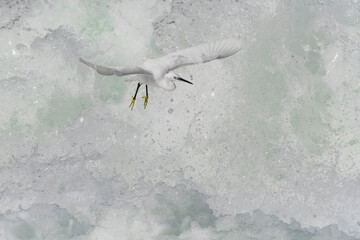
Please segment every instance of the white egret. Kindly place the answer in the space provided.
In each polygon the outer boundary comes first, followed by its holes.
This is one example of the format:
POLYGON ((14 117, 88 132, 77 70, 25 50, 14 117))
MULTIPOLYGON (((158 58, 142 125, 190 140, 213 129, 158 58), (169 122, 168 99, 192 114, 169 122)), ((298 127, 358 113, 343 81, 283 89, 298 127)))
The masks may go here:
POLYGON ((139 81, 131 103, 129 107, 133 109, 138 91, 141 84, 146 84, 146 96, 144 96, 144 108, 146 108, 148 101, 148 85, 159 87, 171 91, 176 88, 174 81, 182 81, 191 84, 191 82, 182 78, 177 74, 172 71, 176 68, 185 65, 208 62, 214 60, 228 57, 238 52, 241 48, 241 44, 239 40, 235 39, 226 39, 203 44, 185 49, 154 59, 147 59, 142 66, 114 67, 108 67, 95 64, 87 61, 81 58, 79 60, 83 63, 96 70, 99 74, 106 75, 115 75, 120 77, 133 74, 138 74, 138 76, 127 81, 139 81))

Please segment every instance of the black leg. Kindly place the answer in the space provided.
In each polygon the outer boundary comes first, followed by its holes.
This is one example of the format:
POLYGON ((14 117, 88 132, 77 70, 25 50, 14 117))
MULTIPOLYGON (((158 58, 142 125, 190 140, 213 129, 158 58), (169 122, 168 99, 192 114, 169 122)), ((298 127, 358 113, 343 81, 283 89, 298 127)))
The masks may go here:
POLYGON ((146 96, 142 98, 146 99, 144 101, 144 110, 146 108, 148 101, 148 87, 146 84, 146 96))
POLYGON ((135 94, 136 95, 132 98, 135 99, 136 99, 137 94, 139 89, 141 85, 141 83, 138 83, 137 88, 135 94))
POLYGON ((133 109, 135 102, 138 91, 141 85, 141 83, 138 83, 136 91, 134 96, 133 96, 131 104, 128 106, 131 107, 131 111, 133 109))

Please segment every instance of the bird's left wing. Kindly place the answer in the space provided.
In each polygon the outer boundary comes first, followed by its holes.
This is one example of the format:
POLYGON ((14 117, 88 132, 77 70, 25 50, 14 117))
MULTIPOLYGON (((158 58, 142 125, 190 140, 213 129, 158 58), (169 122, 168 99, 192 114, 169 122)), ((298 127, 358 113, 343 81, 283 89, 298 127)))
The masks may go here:
POLYGON ((134 74, 151 74, 151 73, 142 68, 137 66, 123 67, 118 68, 112 67, 108 67, 95 64, 87 61, 81 58, 80 57, 79 61, 96 70, 99 74, 106 75, 115 75, 120 77, 122 76, 134 74))
POLYGON ((241 49, 241 44, 240 40, 234 39, 226 39, 203 44, 178 51, 162 57, 155 59, 151 60, 156 61, 162 65, 168 71, 184 65, 194 64, 199 63, 203 63, 218 59, 229 57, 237 52, 241 49))

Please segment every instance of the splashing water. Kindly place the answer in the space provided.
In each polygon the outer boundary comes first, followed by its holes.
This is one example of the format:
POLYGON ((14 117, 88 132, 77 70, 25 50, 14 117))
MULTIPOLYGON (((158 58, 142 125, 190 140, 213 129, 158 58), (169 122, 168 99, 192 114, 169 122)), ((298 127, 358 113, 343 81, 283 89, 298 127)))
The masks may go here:
POLYGON ((321 239, 355 239, 360 237, 359 143, 360 85, 359 58, 359 2, 354 0, 334 1, 227 1, 138 0, 134 1, 60 0, 56 1, 1 1, 0 6, 0 103, 0 239, 12 240, 23 239, 321 239), (79 64, 78 57, 83 56, 104 65, 133 65, 143 62, 144 57, 158 57, 182 48, 232 36, 240 36, 248 40, 242 51, 228 59, 179 69, 179 74, 192 81, 194 86, 179 86, 176 92, 164 92, 159 89, 150 89, 150 103, 145 112, 140 105, 131 112, 128 108, 136 83, 126 83, 120 78, 100 76, 79 64))

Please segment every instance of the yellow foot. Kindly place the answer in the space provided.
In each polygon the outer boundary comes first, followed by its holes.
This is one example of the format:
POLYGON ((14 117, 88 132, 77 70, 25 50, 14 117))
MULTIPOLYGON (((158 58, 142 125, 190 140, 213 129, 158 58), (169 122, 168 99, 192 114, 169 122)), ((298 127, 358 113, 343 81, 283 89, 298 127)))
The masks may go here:
POLYGON ((143 96, 142 98, 146 99, 144 101, 144 108, 145 110, 148 102, 148 96, 143 96))
POLYGON ((130 106, 132 111, 135 103, 135 101, 136 99, 133 97, 131 104, 130 103, 129 108, 130 106))

